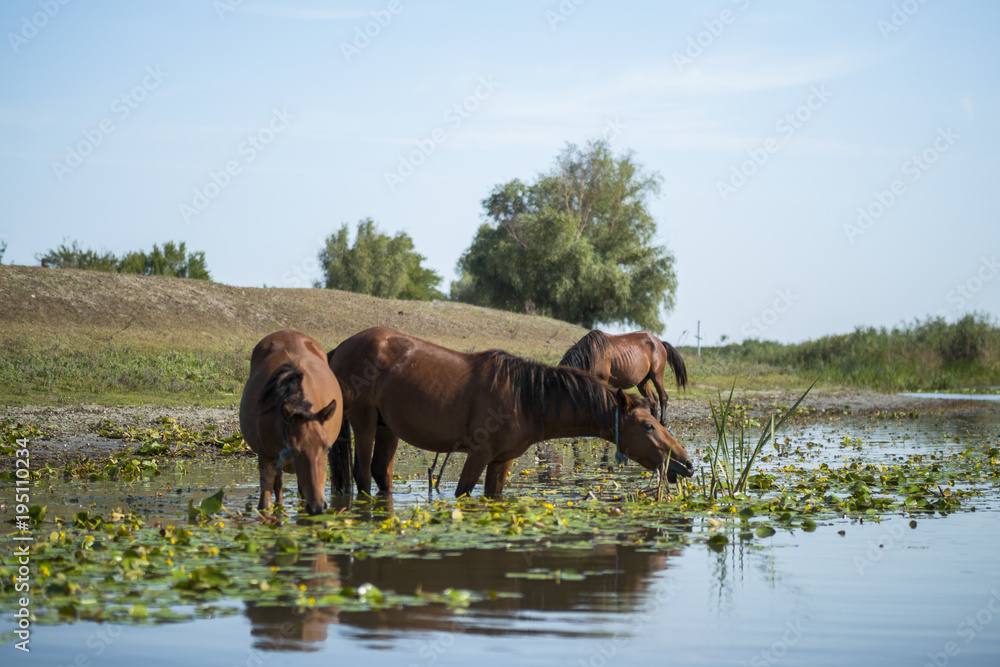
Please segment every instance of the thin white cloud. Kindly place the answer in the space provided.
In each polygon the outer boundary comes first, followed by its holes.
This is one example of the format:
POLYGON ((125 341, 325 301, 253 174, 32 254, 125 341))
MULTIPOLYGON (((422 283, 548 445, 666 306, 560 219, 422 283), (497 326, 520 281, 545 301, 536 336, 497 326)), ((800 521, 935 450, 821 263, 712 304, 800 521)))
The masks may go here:
POLYGON ((708 55, 679 71, 673 62, 666 62, 663 67, 646 68, 623 75, 616 85, 620 93, 648 91, 649 92, 687 94, 722 94, 749 93, 817 83, 839 77, 869 66, 872 60, 865 57, 836 54, 810 59, 777 57, 742 53, 712 57, 708 55))
POLYGON ((313 9, 280 5, 243 5, 242 10, 256 15, 288 20, 311 21, 338 21, 355 20, 368 17, 366 13, 355 10, 351 11, 339 10, 313 9))

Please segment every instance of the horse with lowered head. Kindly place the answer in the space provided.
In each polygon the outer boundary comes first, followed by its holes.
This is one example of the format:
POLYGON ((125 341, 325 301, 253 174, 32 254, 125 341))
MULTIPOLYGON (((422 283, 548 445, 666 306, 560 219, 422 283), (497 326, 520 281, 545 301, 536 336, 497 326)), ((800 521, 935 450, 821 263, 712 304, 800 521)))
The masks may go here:
POLYGON ((669 364, 675 376, 678 388, 686 388, 688 381, 686 367, 680 354, 672 345, 645 331, 614 335, 610 335, 594 329, 568 349, 558 365, 581 369, 590 372, 614 388, 627 389, 636 386, 646 399, 658 407, 660 423, 665 425, 665 410, 668 398, 663 385, 664 368, 669 364), (655 388, 658 400, 654 400, 649 383, 655 388))
POLYGON ((250 375, 243 392, 240 407, 240 424, 244 439, 258 456, 261 491, 258 509, 269 509, 273 493, 276 503, 281 501, 282 472, 295 472, 299 491, 309 514, 318 514, 326 509, 325 485, 328 453, 340 430, 342 422, 343 399, 339 382, 327 364, 325 351, 316 340, 298 331, 285 330, 271 334, 260 341, 252 351, 250 375))
MULTIPOLYGON (((674 481, 677 474, 689 476, 694 472, 690 457, 671 433, 651 416, 646 400, 616 391, 586 372, 534 363, 497 350, 469 354, 451 350, 389 328, 374 327, 345 340, 328 355, 329 364, 344 386, 348 415, 334 450, 350 448, 350 428, 355 432, 355 455, 353 474, 359 493, 369 493, 373 475, 381 493, 391 492, 393 462, 400 438, 416 447, 438 453, 465 452, 467 456, 456 490, 456 496, 469 495, 485 469, 485 496, 500 497, 512 463, 534 443, 551 438, 597 436, 616 443, 626 456, 674 481)), ((342 478, 336 469, 344 455, 331 450, 331 473, 334 485, 342 478)))

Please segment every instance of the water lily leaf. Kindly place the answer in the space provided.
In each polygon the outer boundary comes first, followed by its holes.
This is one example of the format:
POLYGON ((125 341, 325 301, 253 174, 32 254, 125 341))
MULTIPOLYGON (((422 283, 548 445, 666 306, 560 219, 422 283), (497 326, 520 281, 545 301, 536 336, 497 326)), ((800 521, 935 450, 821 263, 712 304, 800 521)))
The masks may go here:
POLYGON ((224 491, 224 487, 215 494, 202 500, 199 505, 199 510, 203 516, 208 516, 221 510, 223 506, 224 491))
POLYGON ((725 535, 717 534, 707 540, 708 547, 715 551, 721 551, 725 545, 729 542, 728 538, 725 535))
POLYGON ((284 552, 295 552, 299 551, 299 546, 297 542, 293 537, 286 535, 280 535, 275 542, 275 547, 277 551, 284 552))
POLYGON ((756 536, 760 538, 765 538, 773 536, 776 532, 774 528, 765 525, 757 527, 755 531, 756 536))

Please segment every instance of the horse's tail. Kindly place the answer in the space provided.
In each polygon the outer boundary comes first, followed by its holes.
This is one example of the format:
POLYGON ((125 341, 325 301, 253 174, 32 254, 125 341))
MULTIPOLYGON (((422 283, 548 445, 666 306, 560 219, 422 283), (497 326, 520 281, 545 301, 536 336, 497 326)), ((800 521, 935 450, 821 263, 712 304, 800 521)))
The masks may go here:
MULTIPOLYGON (((348 419, 354 399, 354 392, 341 378, 337 377, 343 398, 343 419, 340 431, 328 454, 332 494, 349 494, 352 489, 352 464, 351 427, 348 419)), ((333 348, 327 355, 328 364, 330 363, 337 348, 333 348)))
POLYGON ((665 341, 661 341, 667 353, 667 361, 675 376, 677 387, 686 389, 688 385, 688 377, 685 362, 677 349, 665 341))

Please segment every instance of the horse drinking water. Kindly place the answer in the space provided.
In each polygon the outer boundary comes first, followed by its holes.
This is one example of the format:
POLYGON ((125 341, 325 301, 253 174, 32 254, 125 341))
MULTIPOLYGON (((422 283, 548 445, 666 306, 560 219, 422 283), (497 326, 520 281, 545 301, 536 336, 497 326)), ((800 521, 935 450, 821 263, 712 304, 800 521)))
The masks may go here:
MULTIPOLYGON (((359 493, 370 493, 373 474, 381 493, 391 492, 393 462, 400 438, 419 448, 438 453, 463 452, 468 455, 460 476, 455 496, 470 494, 485 469, 485 496, 500 497, 512 463, 534 443, 551 438, 597 436, 617 443, 624 454, 644 467, 676 480, 676 475, 692 476, 694 470, 689 456, 671 433, 651 416, 646 400, 616 391, 590 374, 574 369, 545 366, 496 350, 470 354, 451 350, 389 328, 372 328, 348 338, 328 355, 330 367, 344 385, 348 415, 334 450, 350 448, 350 428, 355 432, 355 456, 353 474, 359 493)), ((330 452, 333 483, 341 478, 336 469, 343 453, 330 452)))
POLYGON ((577 368, 590 372, 614 388, 627 389, 636 386, 645 398, 658 407, 660 423, 665 425, 665 409, 668 398, 663 386, 664 367, 669 364, 675 376, 678 388, 686 388, 688 383, 686 367, 680 354, 672 345, 645 331, 615 335, 593 330, 568 349, 558 365, 577 368), (649 381, 656 390, 658 401, 654 401, 649 381))
POLYGON ((260 341, 252 351, 250 375, 243 392, 240 407, 240 424, 244 439, 258 456, 261 490, 258 509, 267 509, 272 505, 272 492, 277 503, 281 500, 282 472, 296 472, 300 497, 304 499, 308 514, 322 513, 326 507, 325 488, 328 453, 341 428, 343 401, 340 385, 326 362, 326 353, 317 341, 301 332, 286 330, 271 334, 260 341))

